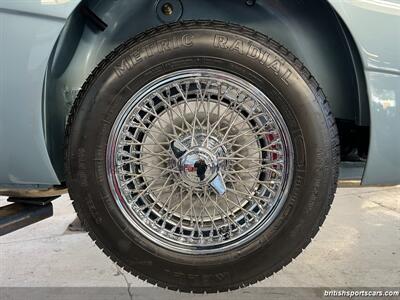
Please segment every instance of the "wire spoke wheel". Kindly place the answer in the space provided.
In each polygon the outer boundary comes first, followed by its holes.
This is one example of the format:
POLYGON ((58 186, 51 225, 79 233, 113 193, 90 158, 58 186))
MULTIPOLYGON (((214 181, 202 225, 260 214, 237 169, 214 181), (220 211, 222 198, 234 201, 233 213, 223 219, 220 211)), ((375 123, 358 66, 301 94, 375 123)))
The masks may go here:
POLYGON ((169 74, 150 83, 133 96, 118 116, 110 135, 107 151, 107 169, 110 186, 120 209, 132 224, 154 242, 184 253, 199 253, 216 252, 244 244, 268 226, 273 220, 286 198, 286 192, 290 184, 292 165, 292 146, 287 128, 279 112, 272 102, 254 86, 242 79, 224 72, 212 70, 189 69, 169 74))

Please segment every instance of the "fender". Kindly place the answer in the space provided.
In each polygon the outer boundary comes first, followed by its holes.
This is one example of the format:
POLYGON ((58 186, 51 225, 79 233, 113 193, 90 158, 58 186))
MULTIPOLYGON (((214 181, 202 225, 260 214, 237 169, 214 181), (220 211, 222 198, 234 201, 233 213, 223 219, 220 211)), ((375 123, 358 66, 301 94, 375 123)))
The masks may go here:
POLYGON ((63 144, 65 121, 78 90, 95 66, 111 51, 122 42, 146 30, 160 25, 166 22, 195 19, 212 19, 244 25, 271 37, 285 45, 305 63, 318 80, 329 100, 335 117, 355 121, 366 126, 369 121, 367 98, 362 89, 357 89, 358 85, 365 85, 358 52, 353 48, 352 39, 345 27, 329 4, 325 1, 313 2, 312 5, 288 0, 280 1, 257 1, 253 4, 242 0, 209 0, 197 1, 193 0, 169 1, 174 8, 173 15, 166 17, 159 11, 165 0, 153 1, 143 0, 95 1, 83 0, 68 19, 53 50, 48 64, 43 105, 46 118, 47 147, 54 167, 60 180, 64 181, 63 162, 63 144), (82 7, 88 9, 108 26, 103 31, 82 13, 82 7))
POLYGON ((376 1, 352 1, 326 0, 301 2, 286 0, 279 1, 209 0, 198 1, 192 0, 174 0, 168 1, 176 8, 170 16, 160 15, 160 7, 164 0, 126 0, 112 1, 100 0, 32 1, 28 3, 10 0, 3 0, 0 4, 0 21, 11 25, 1 32, 7 41, 0 50, 1 80, 0 140, 5 141, 0 148, 0 188, 44 189, 64 182, 63 158, 64 130, 69 111, 77 92, 93 68, 117 45, 143 31, 167 22, 189 19, 212 19, 241 24, 268 35, 286 46, 303 61, 316 77, 327 95, 335 117, 352 121, 359 125, 370 126, 371 135, 368 160, 363 179, 363 184, 391 184, 399 182, 400 150, 400 139, 394 139, 400 127, 399 101, 396 95, 400 95, 400 61, 398 43, 398 32, 400 8, 398 0, 376 1), (32 31, 20 30, 21 22, 32 31), (89 9, 89 14, 82 13, 82 5, 89 9), (381 20, 373 23, 365 21, 371 19, 381 20))

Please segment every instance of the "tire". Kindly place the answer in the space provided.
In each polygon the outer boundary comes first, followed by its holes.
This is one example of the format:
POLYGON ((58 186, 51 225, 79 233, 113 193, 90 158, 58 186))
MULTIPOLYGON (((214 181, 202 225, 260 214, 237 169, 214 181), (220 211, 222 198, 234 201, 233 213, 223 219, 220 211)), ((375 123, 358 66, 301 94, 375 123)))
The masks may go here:
POLYGON ((285 48, 270 38, 244 27, 212 21, 192 21, 161 26, 146 32, 122 44, 107 56, 90 75, 80 91, 71 111, 67 125, 65 160, 69 192, 78 216, 91 237, 107 256, 134 275, 153 284, 175 290, 195 293, 225 291, 247 286, 268 277, 293 260, 311 241, 326 217, 335 193, 338 175, 339 143, 336 125, 325 96, 314 78, 298 59, 285 48), (229 136, 227 127, 239 132, 221 147, 211 130, 214 124, 219 134, 229 136), (249 142, 256 151, 254 159, 249 148, 239 143, 247 136, 239 125, 248 126, 255 139, 249 142), (158 172, 151 163, 145 168, 146 159, 158 159, 159 153, 169 156, 158 172), (172 89, 181 76, 179 86, 186 84, 194 100, 172 89), (154 193, 149 186, 162 179, 168 192, 154 193), (240 173, 258 180, 251 182, 229 179, 240 173), (174 109, 185 108, 178 126, 170 105, 174 109), (188 200, 176 191, 191 198, 190 210, 184 213, 182 208, 188 200), (180 211, 169 207, 170 202, 180 200, 180 211), (272 143, 269 134, 254 129, 267 130, 278 136, 272 143), (252 109, 242 103, 239 110, 239 101, 255 103, 252 109), (246 164, 246 158, 257 165, 254 170, 246 164), (147 139, 156 139, 150 152, 147 139), (220 152, 227 157, 227 164, 221 163, 220 152), (201 87, 197 91, 190 86, 198 81, 201 87), (212 94, 215 85, 221 87, 217 95, 212 94), (211 80, 202 97, 202 86, 211 80), (216 184, 219 171, 223 185, 216 184), (238 159, 241 169, 236 168, 233 159, 238 159), (145 171, 154 176, 143 180, 145 171), (151 217, 156 208, 160 215, 151 217), (165 200, 166 195, 172 195, 174 199, 165 200), (229 112, 231 117, 228 122, 225 117, 229 112), (145 158, 146 153, 158 153, 145 158), (165 179, 164 171, 172 177, 165 179), (186 106, 194 110, 188 114, 186 106), (208 219, 202 215, 209 211, 208 219), (233 118, 243 119, 242 124, 233 118), (198 163, 190 165, 190 159, 198 163), (226 199, 224 208, 221 199, 226 199))

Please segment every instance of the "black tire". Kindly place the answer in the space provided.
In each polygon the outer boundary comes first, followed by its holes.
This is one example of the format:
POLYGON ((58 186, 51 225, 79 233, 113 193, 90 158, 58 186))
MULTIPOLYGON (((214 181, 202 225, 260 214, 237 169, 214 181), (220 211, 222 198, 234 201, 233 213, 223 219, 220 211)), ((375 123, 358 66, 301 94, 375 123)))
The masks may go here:
POLYGON ((83 86, 71 111, 67 127, 65 160, 69 192, 79 217, 91 237, 106 255, 122 267, 140 278, 162 287, 188 292, 210 292, 225 291, 247 286, 268 277, 293 260, 310 242, 321 226, 328 212, 335 193, 338 175, 339 143, 336 125, 325 96, 315 79, 299 60, 285 48, 273 40, 257 32, 240 26, 210 21, 192 21, 161 26, 148 31, 122 44, 105 58, 92 73, 83 86), (180 254, 152 243, 130 225, 117 207, 108 184, 105 163, 107 142, 112 125, 118 113, 129 98, 145 84, 166 73, 187 68, 211 68, 225 71, 246 79, 265 93, 280 111, 289 129, 294 149, 294 174, 287 200, 275 221, 261 234, 242 249, 211 255, 200 255, 180 254), (155 45, 153 55, 127 64, 122 61, 146 45, 155 45), (247 53, 249 45, 256 45, 261 52, 268 52, 277 64, 261 64, 255 53, 247 53), (176 48, 163 46, 162 41, 169 40, 180 37, 176 48))

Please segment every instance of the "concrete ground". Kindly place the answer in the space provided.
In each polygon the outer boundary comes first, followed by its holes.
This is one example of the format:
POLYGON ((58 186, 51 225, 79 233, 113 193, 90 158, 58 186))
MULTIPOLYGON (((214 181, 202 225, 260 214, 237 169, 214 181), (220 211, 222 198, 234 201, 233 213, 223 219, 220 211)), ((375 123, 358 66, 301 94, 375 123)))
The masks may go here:
MULTIPOLYGON (((256 285, 260 287, 400 287, 400 186, 383 188, 345 188, 339 189, 328 217, 314 240, 299 257, 281 271, 256 285)), ((0 286, 5 287, 128 287, 129 296, 133 300, 133 294, 129 291, 138 287, 144 287, 149 285, 125 272, 109 260, 95 245, 86 233, 74 233, 67 230, 68 225, 74 220, 75 214, 68 196, 54 201, 55 216, 0 238, 0 286)), ((174 298, 173 293, 157 289, 159 295, 174 298)), ((260 291, 254 288, 244 289, 246 296, 260 291)), ((0 198, 0 205, 5 203, 5 198, 0 198)), ((230 299, 236 299, 231 295, 226 297, 230 299)), ((145 291, 140 296, 145 299, 145 291)), ((225 299, 222 294, 217 299, 225 299)))

